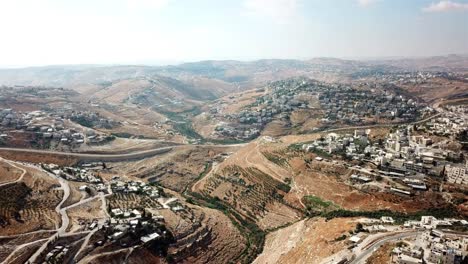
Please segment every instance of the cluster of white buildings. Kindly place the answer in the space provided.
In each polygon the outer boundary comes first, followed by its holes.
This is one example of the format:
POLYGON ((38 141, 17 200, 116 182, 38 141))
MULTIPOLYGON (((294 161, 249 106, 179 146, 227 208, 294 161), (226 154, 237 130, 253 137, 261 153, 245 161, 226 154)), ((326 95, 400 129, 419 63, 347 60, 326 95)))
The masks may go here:
POLYGON ((78 146, 85 143, 90 144, 104 142, 108 136, 96 133, 94 129, 79 129, 68 124, 65 116, 53 113, 47 113, 43 111, 19 112, 9 109, 0 109, 0 140, 5 141, 15 136, 12 132, 19 131, 25 132, 36 136, 31 138, 36 141, 41 139, 47 142, 53 142, 58 145, 67 145, 78 146))
POLYGON ((308 144, 303 144, 302 149, 308 152, 319 152, 329 154, 344 154, 348 157, 352 159, 357 159, 357 160, 366 158, 366 153, 370 152, 368 136, 371 130, 356 130, 354 135, 348 134, 344 135, 340 135, 335 133, 328 133, 325 137, 308 144))
POLYGON ((61 167, 55 164, 42 164, 43 168, 47 170, 57 176, 72 181, 85 182, 93 184, 100 184, 103 186, 102 182, 103 182, 101 178, 94 173, 94 171, 83 168, 71 167, 61 167))
POLYGON ((444 112, 442 116, 435 119, 430 122, 427 122, 425 126, 429 129, 430 133, 435 135, 442 136, 454 136, 462 131, 467 129, 468 123, 468 119, 467 121, 468 116, 465 114, 456 113, 448 112, 444 112))
POLYGON ((303 151, 313 152, 320 156, 340 155, 344 158, 351 160, 356 160, 377 166, 378 170, 360 168, 356 169, 357 173, 353 174, 350 180, 354 182, 367 183, 379 176, 397 179, 409 188, 395 187, 389 190, 400 194, 411 195, 413 191, 424 191, 428 189, 424 180, 427 175, 438 177, 444 176, 448 182, 458 184, 468 184, 468 165, 458 165, 452 162, 459 154, 446 150, 435 144, 431 138, 422 133, 416 133, 414 125, 399 127, 382 139, 372 142, 369 138, 371 130, 355 130, 354 134, 344 134, 330 133, 317 140, 302 145, 303 151))
POLYGON ((289 116, 292 111, 299 109, 305 109, 309 108, 308 101, 306 97, 310 97, 310 92, 316 92, 323 84, 307 80, 303 78, 294 78, 273 82, 267 86, 272 92, 257 97, 255 102, 244 107, 239 113, 229 114, 223 113, 223 108, 227 107, 226 102, 219 102, 210 109, 212 116, 221 120, 216 127, 214 134, 215 136, 242 139, 251 139, 259 136, 262 129, 276 117, 283 118, 289 116))
POLYGON ((436 217, 432 216, 422 216, 420 221, 406 221, 403 226, 407 228, 426 229, 430 230, 442 227, 449 227, 455 225, 457 225, 468 226, 468 221, 464 220, 454 219, 437 219, 436 217))
POLYGON ((118 176, 114 176, 111 181, 111 187, 113 192, 116 193, 140 193, 146 195, 147 195, 152 198, 159 198, 160 196, 159 189, 155 187, 145 183, 141 181, 121 181, 119 177, 118 176))
POLYGON ((451 183, 456 184, 468 185, 468 162, 463 166, 459 166, 447 165, 445 168, 445 177, 447 181, 447 182, 451 183))
MULTIPOLYGON (((121 181, 118 176, 114 176, 111 182, 111 188, 113 193, 122 193, 126 194, 133 193, 146 196, 156 201, 158 206, 150 209, 169 209, 175 212, 182 211, 184 210, 184 207, 180 205, 177 198, 173 197, 166 197, 166 195, 160 192, 158 188, 149 184, 139 181, 121 181)), ((126 208, 117 208, 111 210, 117 210, 113 214, 117 216, 121 216, 126 217, 132 212, 126 208)))
POLYGON ((47 263, 60 263, 63 259, 68 253, 70 249, 70 247, 69 246, 65 246, 57 245, 59 246, 55 246, 46 256, 45 259, 47 263))
POLYGON ((437 264, 461 264, 468 255, 468 235, 464 235, 457 233, 435 229, 423 232, 413 241, 405 241, 403 245, 394 249, 392 258, 393 262, 401 264, 414 264, 418 263, 437 264))
POLYGON ((118 208, 110 210, 112 216, 108 222, 104 225, 104 229, 111 231, 108 236, 108 240, 114 241, 118 240, 126 236, 130 232, 132 232, 138 229, 141 230, 151 230, 139 238, 140 242, 144 244, 149 242, 160 237, 163 232, 161 232, 155 228, 154 223, 160 222, 164 222, 164 217, 160 215, 153 215, 150 217, 144 216, 141 211, 136 209, 128 210, 122 210, 118 208))
POLYGON ((413 120, 419 115, 422 108, 418 103, 401 95, 398 95, 391 91, 373 89, 367 90, 359 90, 348 87, 340 88, 336 89, 328 89, 320 94, 320 103, 325 112, 325 122, 330 123, 340 122, 347 124, 365 124, 369 118, 374 121, 381 119, 402 121, 407 120, 413 120))

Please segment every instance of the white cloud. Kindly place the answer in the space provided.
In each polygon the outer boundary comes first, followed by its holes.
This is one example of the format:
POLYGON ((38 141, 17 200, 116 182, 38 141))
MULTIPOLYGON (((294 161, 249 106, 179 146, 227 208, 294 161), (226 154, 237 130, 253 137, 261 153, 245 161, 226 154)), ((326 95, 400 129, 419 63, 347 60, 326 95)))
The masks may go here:
POLYGON ((272 19, 276 22, 280 24, 287 24, 298 16, 298 10, 299 0, 244 0, 243 6, 246 10, 248 15, 272 19))
POLYGON ((423 11, 428 12, 439 12, 458 11, 468 11, 468 3, 462 3, 450 1, 440 1, 437 3, 433 3, 427 7, 423 8, 423 11))
POLYGON ((371 5, 379 1, 380 0, 357 0, 358 4, 361 6, 366 7, 371 5))

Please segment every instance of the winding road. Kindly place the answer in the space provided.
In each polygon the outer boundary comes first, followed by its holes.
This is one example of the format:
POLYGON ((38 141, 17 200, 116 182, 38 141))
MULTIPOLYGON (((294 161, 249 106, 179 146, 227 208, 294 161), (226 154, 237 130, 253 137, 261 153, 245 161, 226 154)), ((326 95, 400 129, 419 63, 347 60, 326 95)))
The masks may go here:
POLYGON ((2 263, 12 263, 20 256, 18 256, 14 258, 12 257, 16 255, 17 251, 18 252, 22 249, 26 247, 31 246, 38 243, 48 241, 48 238, 43 238, 45 239, 41 239, 37 240, 27 243, 17 246, 5 259, 2 263))
POLYGON ((29 263, 35 263, 37 259, 45 249, 46 249, 50 242, 64 234, 69 224, 69 218, 66 212, 66 208, 61 208, 63 204, 68 198, 70 194, 70 188, 67 182, 63 179, 52 174, 48 172, 44 172, 49 176, 59 181, 61 188, 64 192, 61 202, 57 205, 55 209, 57 213, 61 214, 61 226, 56 230, 57 232, 46 241, 28 260, 29 263))

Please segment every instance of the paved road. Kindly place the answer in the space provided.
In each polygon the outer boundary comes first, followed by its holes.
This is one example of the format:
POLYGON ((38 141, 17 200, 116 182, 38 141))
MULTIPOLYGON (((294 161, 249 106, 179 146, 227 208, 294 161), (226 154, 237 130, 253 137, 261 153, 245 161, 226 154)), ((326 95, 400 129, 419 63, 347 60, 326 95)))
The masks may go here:
POLYGON ((361 252, 351 263, 352 264, 358 264, 365 263, 365 260, 371 256, 373 252, 379 248, 379 247, 388 242, 395 241, 401 239, 410 237, 415 236, 422 232, 423 231, 408 231, 410 232, 399 233, 394 235, 388 236, 383 237, 373 242, 372 246, 369 247, 361 252))
POLYGON ((76 158, 85 161, 106 161, 110 162, 115 161, 119 161, 136 159, 140 159, 153 156, 167 152, 172 150, 174 147, 163 147, 154 149, 120 154, 100 154, 80 153, 64 152, 43 150, 31 149, 9 148, 0 148, 0 151, 16 152, 20 153, 54 155, 67 157, 72 158, 76 158))
POLYGON ((32 153, 40 155, 52 155, 78 159, 82 161, 97 161, 114 162, 132 160, 142 159, 154 156, 168 152, 174 149, 181 148, 189 146, 200 147, 220 148, 233 147, 240 147, 246 145, 246 142, 241 144, 211 145, 192 145, 188 144, 184 145, 178 145, 174 146, 157 148, 148 150, 137 151, 133 152, 105 154, 87 153, 83 153, 65 152, 45 150, 35 149, 13 148, 0 148, 0 151, 14 152, 21 153, 30 154, 32 153))
MULTIPOLYGON (((60 228, 58 228, 56 233, 48 239, 46 243, 45 243, 30 257, 29 262, 34 263, 39 256, 46 248, 49 242, 53 241, 55 238, 67 236, 73 233, 67 233, 66 230, 69 225, 69 218, 66 210, 82 205, 96 199, 100 199, 102 203, 102 208, 106 210, 105 198, 113 193, 110 192, 105 195, 101 192, 97 195, 80 201, 69 206, 61 208, 64 202, 66 201, 70 194, 70 188, 67 181, 63 179, 52 174, 48 173, 51 177, 59 180, 61 187, 64 191, 64 195, 62 201, 57 205, 56 210, 61 216, 62 221, 60 228)), ((96 229, 88 233, 78 253, 82 251, 86 247, 89 242, 90 237, 104 224, 104 221, 100 221, 96 229)), ((72 234, 77 234, 76 232, 72 234)))

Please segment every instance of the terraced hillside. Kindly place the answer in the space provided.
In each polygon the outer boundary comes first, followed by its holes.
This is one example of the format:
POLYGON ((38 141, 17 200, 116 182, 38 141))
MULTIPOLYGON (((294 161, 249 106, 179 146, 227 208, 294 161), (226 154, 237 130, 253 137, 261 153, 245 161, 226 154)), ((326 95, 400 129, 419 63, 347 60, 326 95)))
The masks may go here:
POLYGON ((119 208, 123 209, 132 210, 136 208, 146 208, 144 207, 153 208, 159 208, 161 207, 157 201, 148 197, 149 196, 144 196, 132 193, 116 193, 108 197, 108 204, 110 208, 119 208))
POLYGON ((124 162, 114 165, 114 169, 124 171, 130 176, 151 182, 156 182, 162 186, 169 189, 180 193, 199 178, 203 174, 209 171, 213 163, 222 160, 222 155, 235 150, 239 147, 225 147, 217 146, 213 147, 207 146, 202 147, 194 146, 179 147, 168 153, 156 157, 150 158, 135 162, 124 162))
POLYGON ((221 212, 212 209, 195 206, 189 206, 185 214, 180 214, 176 217, 171 211, 162 211, 165 217, 167 226, 173 233, 178 241, 169 248, 169 253, 176 262, 189 263, 205 263, 209 262, 222 263, 229 263, 236 259, 241 258, 243 252, 246 248, 245 244, 246 242, 245 238, 233 224, 228 217, 221 212))
POLYGON ((257 223, 261 229, 272 229, 298 219, 300 214, 299 209, 287 203, 283 198, 290 190, 290 186, 275 179, 263 172, 255 168, 244 168, 237 166, 230 166, 223 169, 219 172, 208 178, 200 192, 202 195, 215 198, 228 204, 248 220, 257 223))
POLYGON ((0 191, 3 195, 0 198, 0 216, 2 227, 0 230, 0 235, 19 234, 44 229, 48 230, 55 229, 60 223, 60 219, 55 209, 62 197, 63 191, 56 189, 59 185, 37 170, 29 168, 22 181, 16 183, 0 186, 0 191))

